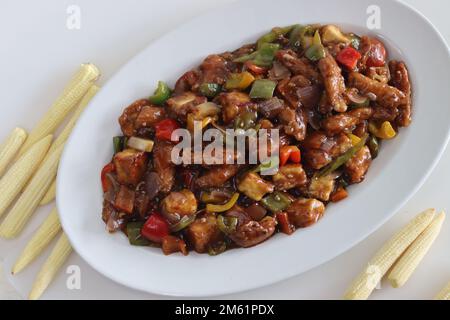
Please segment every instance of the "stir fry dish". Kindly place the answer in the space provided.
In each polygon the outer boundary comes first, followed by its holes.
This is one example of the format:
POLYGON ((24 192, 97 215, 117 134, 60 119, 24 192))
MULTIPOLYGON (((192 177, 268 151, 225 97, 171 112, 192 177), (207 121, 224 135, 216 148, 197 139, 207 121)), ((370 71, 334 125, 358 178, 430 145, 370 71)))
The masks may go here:
POLYGON ((323 216, 327 204, 348 198, 348 186, 362 182, 372 162, 380 151, 381 141, 395 138, 400 128, 410 126, 412 110, 411 86, 405 62, 391 60, 383 43, 378 38, 347 33, 334 25, 294 25, 286 27, 276 27, 253 43, 231 52, 210 55, 197 67, 184 73, 172 88, 160 80, 153 95, 136 101, 126 107, 119 119, 122 135, 113 138, 114 156, 100 173, 104 196, 102 218, 109 232, 121 231, 126 234, 131 245, 160 247, 165 255, 177 252, 187 255, 190 250, 215 256, 231 248, 255 246, 280 232, 289 235, 296 230, 313 225, 323 216), (172 159, 172 151, 179 141, 172 135, 178 128, 193 131, 194 123, 201 123, 200 131, 215 128, 226 134, 230 130, 278 130, 278 149, 269 162, 254 164, 224 162, 220 164, 197 163, 191 164, 176 164, 172 159), (262 167, 277 167, 273 175, 262 175, 262 167))

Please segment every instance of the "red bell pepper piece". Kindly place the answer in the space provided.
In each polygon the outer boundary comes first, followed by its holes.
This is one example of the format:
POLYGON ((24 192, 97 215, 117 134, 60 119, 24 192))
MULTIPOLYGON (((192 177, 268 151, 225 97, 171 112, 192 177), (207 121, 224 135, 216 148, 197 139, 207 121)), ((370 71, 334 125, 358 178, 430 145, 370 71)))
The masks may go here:
POLYGON ((295 229, 292 224, 290 224, 288 216, 286 212, 279 212, 281 213, 277 213, 276 216, 278 223, 282 232, 289 235, 293 233, 295 230, 295 229))
POLYGON ((164 237, 170 234, 169 225, 168 223, 158 212, 152 213, 143 226, 141 230, 141 235, 149 240, 157 243, 161 243, 164 237))
POLYGON ((249 71, 255 75, 261 75, 267 72, 267 68, 262 67, 258 66, 251 61, 250 60, 244 63, 245 66, 249 71))
POLYGON ((101 172, 101 180, 103 192, 106 193, 109 189, 111 187, 108 177, 107 179, 107 174, 115 171, 115 167, 113 163, 111 162, 104 167, 101 172))
POLYGON ((339 187, 335 192, 335 193, 331 195, 331 201, 334 202, 338 202, 348 197, 348 193, 343 187, 339 187))
POLYGON ((337 61, 348 69, 351 70, 355 69, 357 65, 358 61, 362 57, 360 53, 355 49, 351 47, 347 47, 345 48, 339 52, 336 58, 337 61))
POLYGON ((180 127, 177 121, 176 121, 172 119, 165 119, 156 124, 155 129, 156 127, 156 138, 160 139, 161 140, 165 140, 172 141, 171 138, 173 131, 174 131, 180 127))
POLYGON ((284 166, 288 161, 289 160, 294 163, 300 163, 301 161, 301 153, 299 148, 295 146, 284 146, 280 148, 280 166, 284 166))
POLYGON ((380 41, 374 38, 370 38, 370 42, 369 40, 370 45, 367 54, 366 66, 369 67, 381 67, 385 65, 386 63, 386 54, 387 56, 386 50, 383 43, 380 41))

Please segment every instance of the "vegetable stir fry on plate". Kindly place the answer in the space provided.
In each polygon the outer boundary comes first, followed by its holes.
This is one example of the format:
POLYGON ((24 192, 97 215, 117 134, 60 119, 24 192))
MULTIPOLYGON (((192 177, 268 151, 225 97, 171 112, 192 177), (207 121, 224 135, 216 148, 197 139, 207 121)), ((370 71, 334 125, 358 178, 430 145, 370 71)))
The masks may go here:
MULTIPOLYGON (((161 80, 150 97, 136 101, 125 109, 119 120, 123 135, 113 138, 114 156, 101 172, 104 201, 102 216, 109 232, 124 231, 132 245, 161 247, 165 255, 177 252, 187 255, 189 250, 216 255, 232 248, 254 246, 268 239, 278 232, 288 234, 316 223, 323 216, 327 203, 341 201, 349 196, 347 186, 362 182, 373 160, 379 154, 382 140, 395 138, 400 127, 407 127, 411 122, 411 87, 406 65, 400 61, 389 61, 385 46, 379 39, 344 32, 334 25, 295 25, 275 28, 252 44, 246 45, 232 52, 210 55, 196 68, 188 71, 179 78, 173 89, 161 80), (214 127, 226 137, 230 130, 238 133, 247 130, 278 130, 278 148, 268 161, 254 164, 232 161, 239 157, 238 151, 221 164, 211 164, 205 159, 199 164, 176 164, 172 159, 174 148, 180 141, 174 133, 179 129, 194 131, 195 125, 204 131, 214 127), (262 174, 269 169, 275 169, 271 175, 262 174)), ((274 143, 270 135, 268 143, 274 143)))

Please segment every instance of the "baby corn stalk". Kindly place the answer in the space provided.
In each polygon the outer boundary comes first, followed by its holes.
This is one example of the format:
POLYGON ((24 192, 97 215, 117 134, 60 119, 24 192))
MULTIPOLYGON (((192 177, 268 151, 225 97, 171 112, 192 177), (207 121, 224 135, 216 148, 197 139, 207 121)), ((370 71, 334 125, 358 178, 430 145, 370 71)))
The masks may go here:
POLYGON ((91 100, 100 89, 97 85, 92 85, 83 97, 78 106, 72 115, 69 121, 66 125, 63 130, 60 134, 55 140, 49 150, 49 154, 57 148, 65 143, 69 137, 79 118, 88 105, 91 100))
POLYGON ((39 205, 42 206, 46 205, 53 201, 55 199, 56 195, 56 178, 55 178, 41 201, 39 205))
POLYGON ((450 300, 450 282, 449 282, 446 287, 441 290, 436 296, 434 299, 435 300, 450 300))
POLYGON ((21 128, 15 128, 11 133, 7 139, 0 148, 0 177, 1 177, 10 163, 14 158, 21 147, 27 138, 27 134, 25 130, 21 128))
POLYGON ((362 272, 359 274, 345 294, 343 299, 352 300, 363 300, 368 298, 381 279, 398 258, 415 239, 422 233, 432 220, 435 214, 435 209, 428 209, 418 215, 390 239, 375 255, 369 262, 362 272))
POLYGON ((10 167, 6 174, 0 179, 0 217, 19 194, 33 174, 38 168, 49 148, 52 140, 52 136, 48 135, 34 145, 10 167))
POLYGON ((0 226, 0 236, 6 238, 12 238, 16 236, 20 233, 27 222, 40 203, 48 188, 54 179, 56 175, 57 170, 60 157, 64 147, 63 145, 59 147, 46 159, 33 177, 29 184, 25 189, 22 194, 0 226))
POLYGON ((67 115, 78 103, 92 85, 99 77, 99 71, 95 65, 91 64, 83 64, 59 97, 38 124, 31 132, 28 138, 20 150, 18 155, 21 155, 32 145, 46 135, 53 133, 67 115))
MULTIPOLYGON (((86 108, 90 101, 100 89, 97 85, 92 85, 82 99, 77 108, 61 133, 51 146, 49 150, 48 155, 52 154, 54 150, 62 145, 64 145, 71 133, 75 125, 82 113, 86 108)), ((41 205, 45 205, 51 202, 55 199, 56 193, 56 178, 47 191, 40 204, 41 205)))
POLYGON ((27 266, 37 257, 41 254, 41 253, 54 238, 58 233, 61 229, 61 225, 59 220, 58 213, 56 208, 54 208, 49 215, 41 225, 25 247, 12 269, 12 274, 16 274, 23 270, 27 266))
POLYGON ((31 291, 29 295, 29 300, 37 300, 41 296, 53 279, 58 271, 66 261, 72 251, 72 248, 66 234, 63 233, 58 240, 50 255, 42 267, 36 278, 31 291))
POLYGON ((440 231, 445 218, 445 213, 441 212, 407 249, 402 255, 388 274, 388 279, 392 287, 397 288, 402 287, 410 277, 426 254, 437 237, 440 231))

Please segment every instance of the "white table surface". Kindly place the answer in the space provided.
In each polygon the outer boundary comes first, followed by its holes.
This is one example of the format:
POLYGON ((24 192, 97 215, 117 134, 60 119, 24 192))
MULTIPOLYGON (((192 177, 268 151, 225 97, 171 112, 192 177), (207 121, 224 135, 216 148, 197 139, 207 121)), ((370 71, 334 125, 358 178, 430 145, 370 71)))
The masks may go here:
MULTIPOLYGON (((194 16, 235 0, 147 0, 112 1, 108 0, 46 0, 36 1, 14 0, 0 0, 0 7, 0 140, 4 139, 13 127, 19 125, 27 129, 31 128, 56 97, 79 64, 88 61, 97 64, 103 73, 102 84, 123 64, 152 40, 194 16), (78 5, 81 10, 81 30, 68 30, 66 26, 67 8, 71 5, 78 5)), ((226 299, 339 299, 349 283, 376 250, 398 229, 416 213, 426 208, 450 209, 450 150, 446 151, 438 166, 419 192, 389 221, 376 232, 352 249, 331 261, 301 275, 270 286, 242 293, 220 297, 226 299)), ((67 264, 42 297, 48 299, 133 299, 137 298, 160 299, 164 297, 137 292, 114 283, 91 269, 76 254, 72 254, 67 264), (81 290, 68 290, 65 284, 68 276, 64 271, 68 265, 78 265, 81 269, 81 290)), ((371 299, 430 299, 450 280, 450 222, 446 221, 439 238, 409 282, 402 289, 392 289, 385 281, 381 285, 381 290, 376 290, 371 299)), ((48 206, 39 210, 20 238, 13 241, 0 241, 0 299, 19 299, 26 296, 31 286, 32 281, 49 250, 22 273, 12 278, 7 271, 36 227, 50 210, 48 206)), ((450 20, 448 16, 450 5, 449 0, 409 0, 404 1, 415 7, 431 20, 449 42, 450 40, 450 20)), ((442 84, 443 88, 448 89, 449 84, 442 84)))

